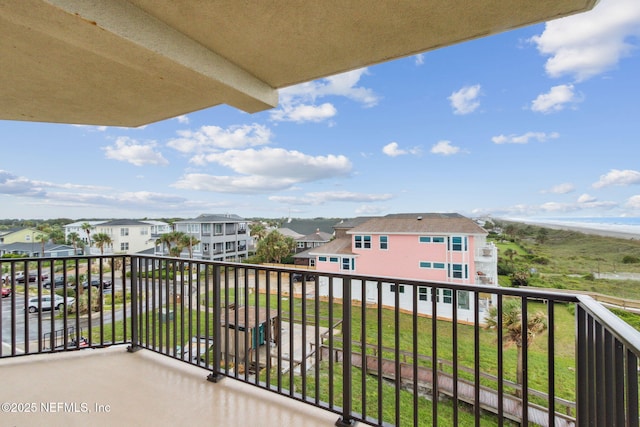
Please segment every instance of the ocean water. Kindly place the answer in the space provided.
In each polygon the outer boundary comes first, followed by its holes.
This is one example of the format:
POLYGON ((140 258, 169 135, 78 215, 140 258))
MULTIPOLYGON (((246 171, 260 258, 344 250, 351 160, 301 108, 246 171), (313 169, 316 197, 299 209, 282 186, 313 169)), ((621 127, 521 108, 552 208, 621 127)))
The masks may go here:
POLYGON ((534 222, 542 224, 546 224, 589 229, 619 233, 636 234, 640 239, 640 217, 547 217, 543 218, 536 218, 520 219, 524 222, 534 222))

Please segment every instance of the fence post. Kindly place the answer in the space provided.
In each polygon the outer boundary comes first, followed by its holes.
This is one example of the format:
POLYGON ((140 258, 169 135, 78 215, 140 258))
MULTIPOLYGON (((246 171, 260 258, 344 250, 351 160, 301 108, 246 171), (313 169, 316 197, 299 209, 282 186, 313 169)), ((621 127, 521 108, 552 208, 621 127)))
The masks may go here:
MULTIPOLYGON (((138 308, 138 263, 140 258, 136 256, 131 256, 131 269, 130 286, 131 300, 130 304, 131 314, 131 328, 132 332, 131 345, 127 347, 128 352, 134 352, 140 350, 141 348, 139 341, 139 331, 138 308)), ((126 275, 122 277, 124 289, 126 286, 126 275)))
POLYGON ((338 427, 342 427, 353 426, 355 423, 351 416, 352 410, 352 397, 353 393, 352 388, 352 316, 352 290, 350 277, 342 280, 343 284, 343 342, 343 387, 342 400, 343 398, 342 417, 334 424, 338 427))
POLYGON ((214 351, 212 363, 212 372, 208 375, 207 380, 215 383, 221 380, 222 376, 220 374, 221 366, 221 353, 222 349, 221 328, 221 309, 220 305, 221 277, 221 268, 218 264, 213 267, 213 293, 212 297, 213 335, 213 347, 214 351))

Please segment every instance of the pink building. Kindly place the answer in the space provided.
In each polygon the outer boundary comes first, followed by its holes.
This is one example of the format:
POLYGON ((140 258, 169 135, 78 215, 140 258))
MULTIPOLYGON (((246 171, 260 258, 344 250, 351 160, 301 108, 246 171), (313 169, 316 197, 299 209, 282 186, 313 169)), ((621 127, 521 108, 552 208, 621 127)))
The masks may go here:
MULTIPOLYGON (((313 250, 312 254, 316 259, 316 270, 320 272, 347 273, 470 285, 497 285, 497 248, 486 240, 487 232, 474 221, 456 213, 430 213, 412 214, 392 214, 382 217, 358 218, 336 225, 336 239, 313 250)), ((431 299, 437 297, 439 317, 451 317, 453 289, 439 288, 434 295, 429 287, 419 287, 418 292, 421 312, 431 315, 431 299)), ((470 317, 473 312, 473 299, 468 291, 458 291, 458 315, 461 320, 472 321, 470 317)), ((377 303, 377 286, 367 284, 364 298, 361 294, 361 287, 353 287, 353 298, 366 299, 368 303, 377 303)), ((389 284, 383 292, 382 305, 393 305, 395 285, 389 284)), ((400 304, 412 307, 411 293, 400 286, 400 304)), ((480 299, 481 310, 491 304, 490 300, 480 299)))

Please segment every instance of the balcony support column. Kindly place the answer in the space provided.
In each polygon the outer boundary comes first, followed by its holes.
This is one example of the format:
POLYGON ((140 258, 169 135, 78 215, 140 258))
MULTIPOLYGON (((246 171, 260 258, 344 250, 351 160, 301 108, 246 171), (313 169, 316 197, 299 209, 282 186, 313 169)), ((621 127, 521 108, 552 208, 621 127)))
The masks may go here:
MULTIPOLYGON (((138 264, 142 259, 136 256, 131 256, 131 275, 130 284, 131 300, 130 304, 131 310, 131 344, 128 346, 127 351, 132 353, 141 349, 139 342, 139 332, 140 328, 138 316, 138 285, 139 281, 138 272, 138 264)), ((126 283, 125 276, 123 276, 123 290, 126 289, 126 283)))
POLYGON ((212 372, 208 375, 207 380, 215 383, 220 381, 224 377, 220 374, 221 366, 221 353, 222 349, 221 328, 221 317, 220 296, 221 286, 220 282, 221 278, 221 269, 220 265, 213 265, 213 275, 212 279, 213 287, 212 303, 213 331, 213 349, 212 372))
POLYGON ((343 320, 342 324, 343 340, 343 369, 342 416, 334 423, 338 427, 346 427, 355 425, 355 420, 351 417, 352 409, 353 386, 352 381, 352 293, 351 278, 345 278, 342 280, 343 286, 343 320))

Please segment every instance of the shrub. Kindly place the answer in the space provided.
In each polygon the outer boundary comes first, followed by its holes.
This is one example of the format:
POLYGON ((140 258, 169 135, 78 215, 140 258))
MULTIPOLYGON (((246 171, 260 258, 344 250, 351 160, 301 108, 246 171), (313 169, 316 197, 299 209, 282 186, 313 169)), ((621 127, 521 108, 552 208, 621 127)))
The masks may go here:
POLYGON ((640 262, 640 258, 635 256, 629 255, 625 255, 622 260, 622 263, 625 264, 633 264, 638 263, 640 262))
POLYGON ((594 281, 595 279, 595 277, 593 273, 590 273, 583 276, 583 279, 590 281, 594 281))
POLYGON ((516 271, 510 276, 512 286, 516 287, 523 286, 527 286, 529 281, 529 273, 525 271, 516 271))

